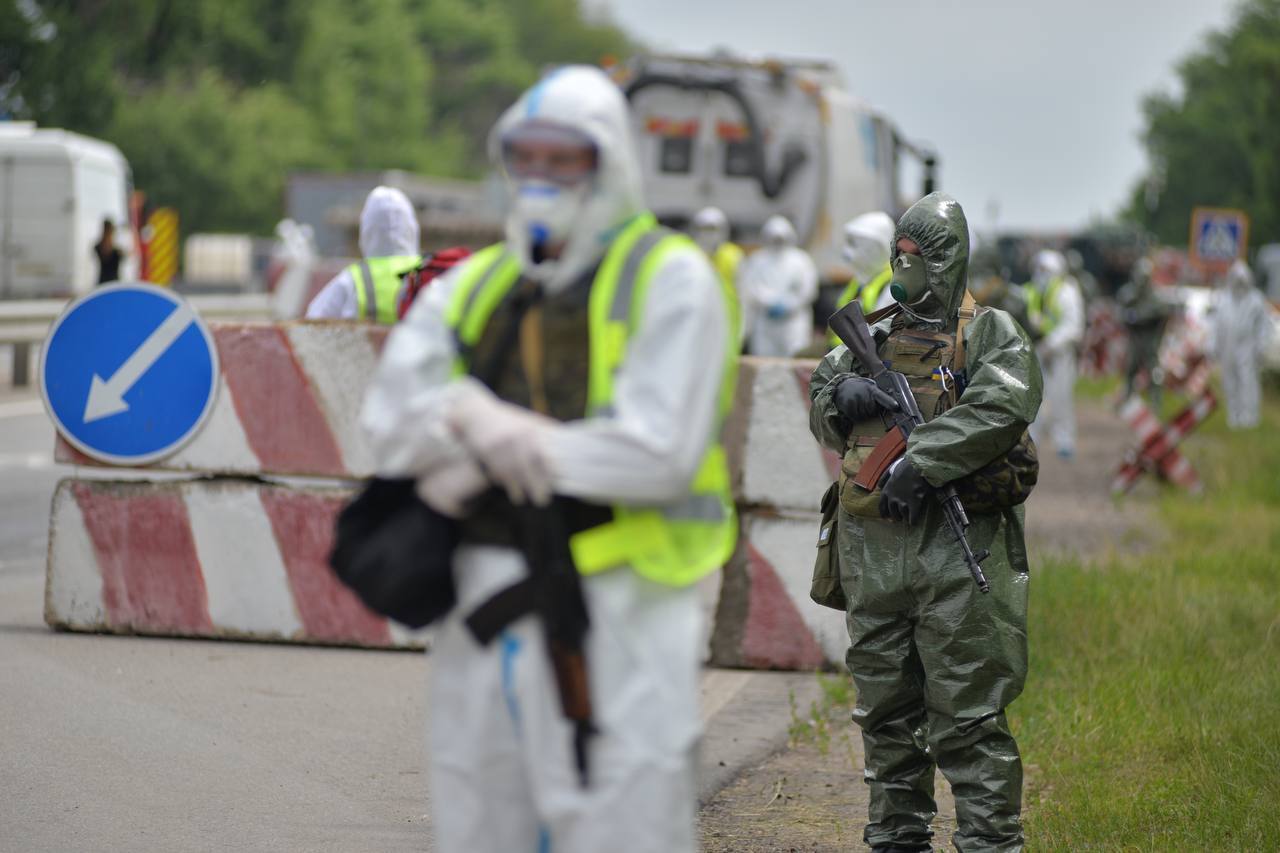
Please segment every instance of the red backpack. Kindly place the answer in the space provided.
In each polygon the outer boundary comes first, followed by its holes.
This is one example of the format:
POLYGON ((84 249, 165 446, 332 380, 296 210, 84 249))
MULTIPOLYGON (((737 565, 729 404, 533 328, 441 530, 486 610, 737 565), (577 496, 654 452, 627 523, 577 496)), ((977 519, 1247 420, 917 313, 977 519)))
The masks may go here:
POLYGON ((471 252, 466 247, 459 246, 443 249, 425 258, 417 268, 405 274, 397 305, 397 317, 403 319, 420 292, 433 280, 463 260, 470 256, 471 252))

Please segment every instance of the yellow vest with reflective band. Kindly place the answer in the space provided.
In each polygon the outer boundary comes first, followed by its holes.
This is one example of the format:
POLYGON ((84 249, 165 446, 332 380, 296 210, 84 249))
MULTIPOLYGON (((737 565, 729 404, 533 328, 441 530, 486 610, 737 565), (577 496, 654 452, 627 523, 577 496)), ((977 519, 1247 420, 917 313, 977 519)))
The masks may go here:
MULTIPOLYGON (((888 285, 892 278, 892 270, 890 266, 886 265, 883 270, 874 277, 864 286, 855 278, 851 280, 838 299, 836 306, 837 310, 852 302, 855 297, 859 298, 863 309, 864 315, 868 315, 874 311, 880 295, 884 288, 888 285)), ((828 340, 833 347, 841 343, 837 336, 829 331, 828 340)))
POLYGON ((376 323, 389 325, 397 322, 397 303, 402 284, 402 276, 419 265, 422 259, 419 255, 406 256, 390 256, 367 258, 348 267, 347 271, 354 283, 357 301, 357 318, 365 320, 371 320, 376 323))
MULTIPOLYGON (((570 546, 577 569, 586 576, 627 564, 648 580, 677 587, 688 585, 726 564, 735 546, 737 527, 725 451, 717 436, 731 406, 736 381, 738 340, 727 334, 726 363, 721 389, 715 439, 709 446, 692 481, 687 499, 663 506, 613 505, 613 521, 571 535, 570 546)), ((676 249, 697 247, 689 239, 658 227, 652 214, 643 214, 630 221, 613 240, 592 280, 588 309, 589 347, 587 417, 612 416, 616 374, 625 357, 627 344, 643 312, 648 285, 663 262, 676 249)), ((455 377, 467 373, 465 351, 477 344, 493 311, 520 278, 519 261, 500 244, 479 251, 464 267, 446 310, 445 319, 461 346, 454 368, 455 377)))
POLYGON ((1024 286, 1028 317, 1038 328, 1042 334, 1047 334, 1052 331, 1061 318, 1060 306, 1057 301, 1057 294, 1063 282, 1063 278, 1053 278, 1042 295, 1034 281, 1024 286))
POLYGON ((736 244, 726 241, 717 248, 710 259, 718 275, 725 293, 730 321, 730 333, 735 339, 741 337, 741 308, 736 282, 737 271, 744 256, 743 250, 736 244))

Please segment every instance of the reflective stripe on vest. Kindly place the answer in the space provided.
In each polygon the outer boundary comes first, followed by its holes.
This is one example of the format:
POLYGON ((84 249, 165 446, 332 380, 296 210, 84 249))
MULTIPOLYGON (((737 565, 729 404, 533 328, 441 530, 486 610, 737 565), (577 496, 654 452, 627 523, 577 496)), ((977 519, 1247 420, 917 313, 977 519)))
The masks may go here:
MULTIPOLYGON (((573 535, 569 543, 578 570, 586 576, 627 564, 646 579, 672 586, 686 586, 724 565, 733 552, 737 530, 725 450, 716 438, 706 450, 685 499, 661 507, 613 505, 614 520, 573 535)), ((623 360, 629 339, 642 315, 649 282, 672 251, 696 246, 687 238, 659 228, 651 214, 644 214, 632 220, 612 242, 593 280, 588 303, 589 346, 587 416, 612 417, 616 374, 623 360)), ((457 339, 459 355, 454 365, 455 375, 465 374, 467 354, 478 342, 493 311, 520 278, 519 262, 501 244, 482 250, 466 263, 444 316, 457 339)), ((732 403, 737 365, 737 338, 727 334, 725 374, 722 381, 715 433, 716 437, 732 403)))
POLYGON ((350 266, 347 270, 355 285, 358 318, 389 325, 397 321, 396 305, 402 285, 402 275, 420 265, 421 256, 386 256, 365 259, 350 266))

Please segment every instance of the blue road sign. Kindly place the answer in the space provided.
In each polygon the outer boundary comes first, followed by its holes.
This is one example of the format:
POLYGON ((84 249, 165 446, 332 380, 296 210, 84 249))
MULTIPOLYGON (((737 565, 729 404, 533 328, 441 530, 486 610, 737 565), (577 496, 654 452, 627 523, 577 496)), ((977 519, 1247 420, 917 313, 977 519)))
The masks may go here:
POLYGON ((188 303, 166 289, 144 284, 120 284, 98 288, 70 305, 54 323, 44 345, 38 380, 47 410, 61 435, 83 453, 112 464, 147 464, 173 453, 197 433, 213 408, 218 386, 217 352, 210 332, 188 303))
POLYGON ((1192 216, 1190 253, 1193 261, 1214 266, 1224 266, 1245 255, 1248 233, 1248 217, 1243 211, 1221 208, 1196 207, 1193 211, 1192 216))

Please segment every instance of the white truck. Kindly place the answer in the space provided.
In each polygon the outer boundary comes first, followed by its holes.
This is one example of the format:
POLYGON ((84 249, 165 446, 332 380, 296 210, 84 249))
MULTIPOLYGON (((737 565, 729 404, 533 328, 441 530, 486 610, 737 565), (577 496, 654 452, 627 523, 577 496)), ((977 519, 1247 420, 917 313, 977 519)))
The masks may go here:
POLYGON ((116 243, 124 253, 120 279, 136 277, 138 254, 130 224, 128 201, 132 187, 129 165, 115 145, 63 130, 37 128, 33 122, 0 122, 0 299, 32 299, 70 296, 88 291, 97 282, 98 264, 92 247, 100 238, 104 219, 110 219, 116 227, 116 243))
POLYGON ((937 159, 931 150, 907 142, 887 117, 847 92, 838 70, 831 63, 740 59, 725 54, 706 57, 643 54, 612 70, 630 100, 648 204, 664 225, 683 229, 696 212, 706 206, 720 207, 730 222, 733 240, 754 244, 765 220, 774 213, 788 217, 827 284, 844 284, 851 275, 841 256, 843 224, 858 214, 881 209, 896 217, 913 198, 901 198, 898 185, 900 161, 904 152, 916 157, 923 167, 924 193, 931 191, 937 159))

